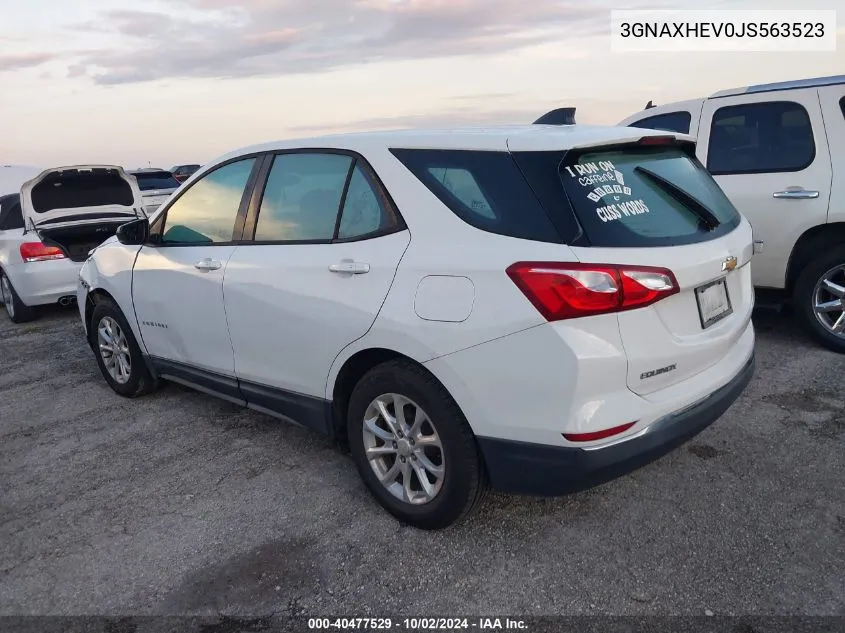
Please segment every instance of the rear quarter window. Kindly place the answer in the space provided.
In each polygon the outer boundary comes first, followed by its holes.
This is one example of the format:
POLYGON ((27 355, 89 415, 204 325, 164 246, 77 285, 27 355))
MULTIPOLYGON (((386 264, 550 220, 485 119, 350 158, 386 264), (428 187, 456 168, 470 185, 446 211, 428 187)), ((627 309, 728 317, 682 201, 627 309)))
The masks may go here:
POLYGON ((651 247, 680 245, 710 240, 734 230, 742 218, 717 184, 698 161, 678 147, 639 147, 577 153, 570 153, 561 164, 559 171, 566 197, 582 226, 590 245, 606 247, 651 247))
POLYGON ((511 153, 499 151, 392 149, 392 153, 446 206, 463 221, 481 230, 506 236, 545 242, 561 243, 563 239, 522 174, 511 153))

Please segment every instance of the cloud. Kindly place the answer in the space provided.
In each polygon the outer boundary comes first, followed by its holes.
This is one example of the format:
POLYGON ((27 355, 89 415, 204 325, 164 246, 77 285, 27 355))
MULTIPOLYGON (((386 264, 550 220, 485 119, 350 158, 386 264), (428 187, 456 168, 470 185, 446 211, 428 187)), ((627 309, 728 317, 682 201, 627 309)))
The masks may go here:
POLYGON ((0 72, 11 71, 39 66, 57 58, 59 54, 53 53, 23 53, 21 54, 8 54, 0 55, 0 72))
POLYGON ((125 44, 122 50, 101 50, 78 57, 72 65, 102 84, 134 83, 164 78, 270 76, 322 71, 370 62, 508 52, 528 45, 603 32, 609 27, 608 9, 571 0, 286 0, 177 0, 168 14, 137 10, 108 10, 97 21, 78 25, 79 30, 115 35, 125 44))

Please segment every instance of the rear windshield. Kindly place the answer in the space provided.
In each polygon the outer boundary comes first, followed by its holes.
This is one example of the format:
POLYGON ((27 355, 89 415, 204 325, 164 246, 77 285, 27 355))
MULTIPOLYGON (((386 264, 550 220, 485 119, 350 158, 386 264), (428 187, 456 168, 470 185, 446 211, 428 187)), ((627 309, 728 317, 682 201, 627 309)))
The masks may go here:
POLYGON ((0 196, 0 231, 2 231, 25 228, 20 202, 20 198, 19 194, 8 194, 10 195, 0 196))
POLYGON ((36 213, 44 213, 52 210, 112 205, 130 206, 135 202, 131 186, 116 170, 104 169, 94 169, 94 170, 55 172, 50 173, 41 181, 33 187, 31 194, 33 209, 36 213))
POLYGON ((740 223, 740 216, 733 205, 699 162, 677 147, 640 147, 611 150, 571 153, 560 164, 559 172, 567 198, 583 228, 590 245, 610 247, 672 246, 709 240, 731 231, 740 223))
POLYGON ((180 184, 173 176, 172 172, 163 171, 158 172, 153 172, 135 173, 133 174, 137 181, 140 189, 143 192, 147 191, 178 188, 180 184))

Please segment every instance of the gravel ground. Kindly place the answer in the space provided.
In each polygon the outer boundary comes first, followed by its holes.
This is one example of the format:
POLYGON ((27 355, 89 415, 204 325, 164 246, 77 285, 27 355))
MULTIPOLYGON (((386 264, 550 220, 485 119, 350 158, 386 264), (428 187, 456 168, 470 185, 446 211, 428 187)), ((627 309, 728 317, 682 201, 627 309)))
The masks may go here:
POLYGON ((173 385, 141 400, 124 400, 108 390, 84 341, 76 310, 54 310, 22 327, 0 318, 0 615, 229 614, 235 616, 296 613, 323 615, 573 614, 750 615, 774 614, 845 615, 845 396, 841 395, 845 359, 811 344, 784 315, 758 314, 758 370, 747 391, 722 419, 684 447, 636 473, 587 492, 552 501, 492 495, 472 520, 440 533, 426 533, 402 527, 371 500, 349 459, 306 431, 173 385))

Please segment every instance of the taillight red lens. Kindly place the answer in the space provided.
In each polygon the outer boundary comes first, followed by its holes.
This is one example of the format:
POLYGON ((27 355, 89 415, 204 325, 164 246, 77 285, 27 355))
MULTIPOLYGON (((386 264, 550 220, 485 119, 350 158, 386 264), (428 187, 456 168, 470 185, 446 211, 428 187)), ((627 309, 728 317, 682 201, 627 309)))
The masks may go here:
POLYGON ((615 312, 648 306, 679 291, 679 287, 673 273, 667 269, 652 267, 550 262, 519 262, 510 266, 506 272, 518 287, 547 320, 554 321, 615 312))
POLYGON ((19 251, 24 262, 31 262, 51 260, 64 259, 65 255, 59 247, 47 246, 40 242, 29 242, 20 244, 19 251))

